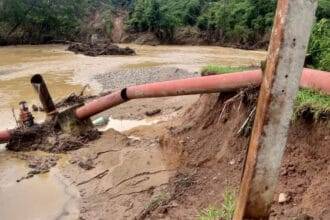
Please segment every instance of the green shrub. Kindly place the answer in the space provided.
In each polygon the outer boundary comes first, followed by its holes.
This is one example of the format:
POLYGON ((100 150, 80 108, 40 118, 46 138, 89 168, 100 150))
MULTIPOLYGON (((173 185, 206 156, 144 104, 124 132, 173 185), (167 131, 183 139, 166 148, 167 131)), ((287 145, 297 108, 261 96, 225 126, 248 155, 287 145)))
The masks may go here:
POLYGON ((201 211, 198 217, 198 220, 220 220, 218 219, 225 220, 232 220, 234 214, 235 208, 235 194, 234 192, 230 190, 226 190, 223 196, 224 200, 221 207, 214 207, 210 206, 210 207, 201 211))
POLYGON ((207 73, 217 74, 221 74, 233 72, 237 72, 244 71, 250 69, 251 69, 251 67, 245 66, 223 66, 215 65, 209 64, 211 65, 208 65, 203 68, 202 69, 202 75, 209 74, 207 73))
POLYGON ((306 110, 313 114, 315 119, 318 119, 321 114, 325 114, 330 115, 330 95, 324 94, 320 92, 315 91, 308 89, 301 89, 298 93, 298 94, 296 98, 294 109, 294 120, 298 117, 306 110))
POLYGON ((314 25, 314 26, 310 40, 308 51, 311 60, 310 63, 311 64, 317 68, 327 71, 330 71, 330 20, 324 18, 314 25))

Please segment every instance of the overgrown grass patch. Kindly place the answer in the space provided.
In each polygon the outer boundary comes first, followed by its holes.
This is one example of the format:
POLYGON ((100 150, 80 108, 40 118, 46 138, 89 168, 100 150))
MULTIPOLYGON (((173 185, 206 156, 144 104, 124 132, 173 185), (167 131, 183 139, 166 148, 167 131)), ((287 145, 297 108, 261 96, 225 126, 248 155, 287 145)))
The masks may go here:
POLYGON ((225 220, 231 220, 233 217, 235 209, 235 192, 231 190, 226 190, 223 195, 224 199, 223 203, 222 203, 221 207, 216 207, 210 206, 209 208, 202 210, 198 216, 198 220, 220 220, 218 219, 225 220))
POLYGON ((296 119, 307 111, 312 114, 313 114, 314 118, 314 119, 318 119, 321 115, 330 115, 330 95, 324 94, 320 92, 311 90, 309 89, 300 89, 296 98, 294 109, 294 119, 296 119))
MULTIPOLYGON (((294 120, 301 116, 307 112, 313 115, 314 119, 319 119, 321 115, 328 117, 330 114, 330 95, 324 94, 320 92, 307 89, 300 89, 296 98, 294 108, 294 113, 293 118, 294 120)), ((242 66, 226 66, 210 65, 206 65, 202 70, 202 75, 215 74, 219 74, 243 71, 251 69, 256 67, 242 66)))
POLYGON ((221 74, 235 72, 243 71, 251 69, 253 67, 247 66, 223 66, 215 65, 209 64, 211 65, 208 65, 203 68, 202 69, 202 75, 215 74, 221 74))

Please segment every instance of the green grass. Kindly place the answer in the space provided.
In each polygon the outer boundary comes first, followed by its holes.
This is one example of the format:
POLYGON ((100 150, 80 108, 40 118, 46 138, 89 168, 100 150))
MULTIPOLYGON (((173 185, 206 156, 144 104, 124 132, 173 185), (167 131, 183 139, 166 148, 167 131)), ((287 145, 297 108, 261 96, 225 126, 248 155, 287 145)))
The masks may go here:
POLYGON ((202 75, 207 75, 208 73, 215 74, 221 74, 233 72, 245 71, 246 70, 251 69, 251 67, 247 66, 221 66, 215 65, 209 64, 211 65, 208 65, 203 68, 202 69, 202 75))
POLYGON ((309 112, 313 114, 315 119, 318 119, 320 115, 324 113, 326 114, 330 114, 330 95, 323 94, 320 92, 315 91, 308 89, 300 89, 296 98, 294 109, 294 119, 295 119, 300 116, 300 115, 304 110, 308 109, 309 112))
POLYGON ((231 220, 233 217, 235 209, 235 195, 234 191, 229 190, 225 190, 224 195, 223 194, 224 200, 221 206, 222 207, 214 207, 210 206, 210 207, 201 211, 198 217, 198 220, 231 220))
MULTIPOLYGON (((317 119, 323 114, 330 115, 330 96, 317 91, 315 91, 308 89, 300 89, 297 96, 294 107, 294 114, 293 119, 297 119, 301 114, 306 109, 313 114, 315 119, 317 119)), ((239 67, 226 66, 208 65, 202 69, 202 75, 215 74, 220 74, 234 72, 247 70, 253 68, 248 66, 237 66, 239 67)))

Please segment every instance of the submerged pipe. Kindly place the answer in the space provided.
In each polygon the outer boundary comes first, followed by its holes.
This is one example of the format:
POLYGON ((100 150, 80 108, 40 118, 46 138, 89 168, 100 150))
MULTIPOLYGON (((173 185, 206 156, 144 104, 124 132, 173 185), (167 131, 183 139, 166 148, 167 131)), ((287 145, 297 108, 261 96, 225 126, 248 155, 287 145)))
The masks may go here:
POLYGON ((39 95, 39 99, 46 113, 47 114, 49 115, 56 112, 56 108, 51 96, 49 92, 46 84, 43 78, 40 74, 35 74, 31 79, 31 83, 35 90, 38 94, 39 95))
MULTIPOLYGON (((77 119, 83 119, 88 118, 105 110, 113 107, 132 99, 144 98, 163 97, 170 96, 187 95, 205 93, 211 93, 238 90, 236 89, 252 86, 260 86, 262 79, 262 70, 251 70, 253 71, 248 71, 201 77, 199 77, 161 82, 132 86, 95 100, 77 109, 75 112, 77 119)), ((330 95, 330 73, 311 69, 304 69, 303 72, 300 84, 302 88, 308 88, 321 91, 330 95)))

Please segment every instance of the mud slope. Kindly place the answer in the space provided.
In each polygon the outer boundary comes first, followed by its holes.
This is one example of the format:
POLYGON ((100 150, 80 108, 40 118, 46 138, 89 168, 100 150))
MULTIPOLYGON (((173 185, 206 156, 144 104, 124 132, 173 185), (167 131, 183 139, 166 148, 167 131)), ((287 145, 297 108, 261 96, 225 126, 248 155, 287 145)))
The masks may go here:
MULTIPOLYGON (((240 129, 254 108, 257 95, 256 91, 239 93, 204 95, 186 112, 181 122, 168 127, 169 132, 161 141, 163 149, 169 152, 168 159, 177 158, 179 168, 176 177, 172 178, 168 190, 172 196, 169 205, 164 205, 147 212, 147 216, 156 217, 159 213, 164 214, 171 219, 195 219, 201 209, 211 206, 221 206, 223 199, 223 194, 226 189, 233 189, 237 193, 243 167, 252 121, 243 129, 240 129)), ((272 208, 271 219, 291 219, 303 215, 308 215, 316 219, 330 219, 330 186, 329 182, 330 166, 330 142, 329 118, 322 121, 316 122, 301 118, 291 124, 288 142, 280 174, 280 179, 272 208), (288 193, 290 200, 283 204, 278 204, 279 193, 288 193)))

